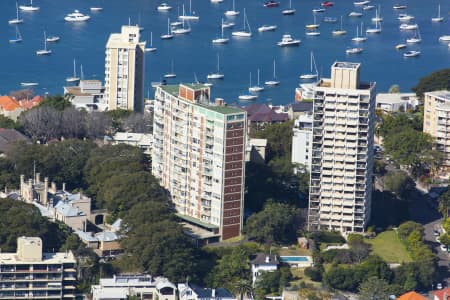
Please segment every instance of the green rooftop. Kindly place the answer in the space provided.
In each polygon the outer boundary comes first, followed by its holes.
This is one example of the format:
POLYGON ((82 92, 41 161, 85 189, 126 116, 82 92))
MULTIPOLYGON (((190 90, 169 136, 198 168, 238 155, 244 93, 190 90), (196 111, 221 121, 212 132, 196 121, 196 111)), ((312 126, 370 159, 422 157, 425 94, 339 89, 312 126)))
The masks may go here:
MULTIPOLYGON (((231 106, 217 106, 211 103, 210 105, 202 104, 195 104, 199 106, 218 113, 226 115, 231 114, 242 113, 245 111, 241 109, 240 108, 231 106)), ((179 96, 179 86, 181 85, 176 84, 178 85, 164 85, 160 86, 162 90, 174 96, 179 96)), ((201 84, 184 84, 183 82, 183 86, 184 85, 195 90, 205 88, 205 86, 201 84)))
POLYGON ((226 115, 229 114, 242 113, 245 112, 241 109, 236 107, 230 106, 217 106, 213 104, 209 105, 200 104, 196 104, 199 106, 204 107, 212 111, 222 114, 226 115))
POLYGON ((179 85, 160 85, 161 89, 168 93, 173 94, 171 95, 178 96, 179 94, 179 85))
POLYGON ((203 222, 195 218, 185 215, 178 213, 174 214, 181 219, 182 219, 190 223, 192 223, 202 227, 205 228, 212 230, 213 229, 217 229, 218 227, 218 226, 203 222))

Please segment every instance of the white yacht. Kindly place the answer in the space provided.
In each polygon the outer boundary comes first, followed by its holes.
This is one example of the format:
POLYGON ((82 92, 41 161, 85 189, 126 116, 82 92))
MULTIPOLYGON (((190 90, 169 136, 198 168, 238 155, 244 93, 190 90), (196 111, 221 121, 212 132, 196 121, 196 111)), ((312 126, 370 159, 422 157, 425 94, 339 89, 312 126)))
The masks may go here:
POLYGON ((47 37, 46 40, 48 42, 58 42, 60 39, 60 37, 55 35, 51 35, 47 37))
POLYGON ((209 73, 207 76, 207 79, 222 79, 224 78, 224 74, 222 73, 220 73, 220 61, 219 54, 217 54, 217 71, 213 73, 209 73))
POLYGON ((239 37, 251 37, 252 35, 252 34, 248 20, 246 16, 246 11, 244 8, 244 23, 243 30, 238 31, 234 31, 232 32, 232 36, 239 37))
POLYGON ((359 47, 354 47, 356 48, 352 48, 346 49, 346 54, 350 54, 348 55, 355 54, 359 54, 363 52, 363 48, 359 47))
POLYGON ((289 3, 289 7, 283 10, 282 9, 282 14, 285 15, 293 15, 296 11, 296 9, 294 8, 292 8, 292 0, 290 0, 289 3))
POLYGON ((170 22, 170 18, 168 18, 168 23, 167 25, 168 29, 167 34, 164 34, 160 36, 162 40, 163 39, 172 39, 174 36, 171 31, 170 22))
POLYGON ((361 26, 360 31, 358 25, 356 28, 356 37, 352 38, 352 41, 357 43, 361 42, 365 42, 367 39, 367 37, 366 36, 362 36, 363 30, 363 25, 361 22, 361 26), (361 31, 361 36, 360 34, 361 31))
POLYGON ((89 15, 85 15, 80 12, 77 10, 76 10, 72 13, 67 14, 64 20, 68 22, 81 22, 86 21, 90 19, 90 17, 89 15))
POLYGON ((175 78, 177 76, 175 72, 174 71, 174 62, 172 59, 171 66, 171 70, 170 72, 165 74, 164 77, 165 78, 175 78))
POLYGON ((401 22, 408 22, 414 19, 415 17, 411 15, 405 14, 398 14, 400 15, 396 18, 401 22))
POLYGON ((9 39, 9 43, 21 43, 23 40, 21 34, 19 30, 19 28, 16 24, 16 31, 15 38, 11 39, 9 39))
POLYGON ((101 7, 90 7, 90 11, 95 12, 99 12, 103 10, 103 8, 101 7))
POLYGON ((409 24, 403 23, 405 24, 401 24, 399 27, 400 30, 416 30, 418 28, 418 24, 409 24))
POLYGON ((36 51, 36 55, 41 56, 45 55, 49 55, 52 54, 52 51, 48 49, 47 48, 47 40, 46 33, 44 30, 44 49, 43 49, 36 51))
POLYGON ((417 28, 413 37, 406 39, 406 43, 409 44, 416 44, 421 43, 421 37, 419 29, 417 28))
POLYGON ((292 46, 297 46, 300 44, 301 40, 299 39, 295 39, 289 34, 284 34, 282 37, 281 41, 276 44, 281 47, 292 46))
POLYGON ((172 9, 173 8, 166 3, 160 3, 162 4, 158 5, 157 10, 160 11, 164 11, 164 12, 168 11, 172 9))
POLYGON ((239 95, 238 98, 239 100, 248 101, 255 100, 257 99, 257 95, 249 94, 242 94, 244 95, 239 95))
POLYGON ((157 50, 157 48, 155 47, 153 47, 153 35, 151 31, 150 34, 150 46, 144 49, 145 52, 153 52, 157 50))
POLYGON ((450 35, 444 35, 439 37, 439 41, 444 42, 449 42, 450 40, 450 35))
POLYGON ((20 85, 23 86, 30 87, 34 86, 38 86, 39 84, 36 82, 21 82, 20 85))
POLYGON ((260 32, 271 31, 273 31, 277 29, 277 25, 263 25, 258 28, 259 33, 260 32))
POLYGON ((221 21, 221 36, 212 40, 212 43, 215 44, 224 44, 228 43, 229 39, 229 38, 224 37, 224 33, 223 18, 221 21))
POLYGON ((318 36, 320 35, 320 31, 319 31, 316 29, 312 30, 307 30, 305 33, 305 35, 310 36, 318 36))
POLYGON ((23 23, 23 19, 21 19, 19 13, 19 8, 17 0, 16 3, 16 18, 14 19, 9 20, 8 23, 11 24, 19 24, 23 23))
POLYGON ((172 33, 175 34, 186 34, 191 32, 191 29, 189 23, 188 24, 186 27, 185 23, 185 19, 183 19, 182 24, 182 26, 177 28, 172 29, 172 33))
POLYGON ((240 13, 240 12, 235 10, 235 0, 233 0, 232 5, 232 9, 225 12, 225 16, 230 16, 230 17, 239 15, 240 13))
POLYGON ((192 0, 190 0, 189 13, 190 14, 186 14, 185 12, 184 3, 183 6, 183 15, 178 17, 180 18, 178 19, 185 20, 199 20, 199 16, 195 15, 192 11, 192 0))
POLYGON ((276 63, 274 59, 273 64, 273 78, 272 80, 268 80, 264 82, 265 85, 270 86, 276 86, 280 84, 280 82, 281 81, 277 80, 276 75, 276 63))
POLYGON ((420 51, 416 51, 412 50, 413 51, 408 51, 404 53, 403 54, 404 57, 416 57, 420 55, 421 53, 420 51))
POLYGON ((80 79, 81 78, 77 76, 76 71, 76 61, 74 58, 73 65, 73 75, 69 77, 66 78, 66 82, 72 83, 74 82, 78 82, 80 79))
POLYGON ((383 20, 383 19, 380 15, 380 6, 377 7, 379 8, 377 8, 375 13, 375 17, 374 17, 371 19, 373 23, 374 22, 382 22, 383 20))
POLYGON ((357 1, 352 3, 356 6, 362 6, 367 5, 372 1, 366 0, 364 1, 357 1))
POLYGON ((366 5, 364 6, 363 7, 364 12, 365 11, 374 9, 376 7, 373 5, 366 5))
POLYGON ((444 19, 441 15, 440 3, 438 6, 438 13, 437 17, 434 17, 430 20, 433 22, 442 22, 444 19))
POLYGON ((406 5, 396 4, 393 6, 393 9, 399 10, 402 9, 406 9, 407 7, 406 5))
POLYGON ((353 11, 349 13, 348 16, 349 17, 362 17, 363 15, 362 13, 353 11))
POLYGON ((265 89, 264 86, 260 85, 260 71, 258 68, 257 73, 257 85, 253 86, 250 85, 249 90, 248 88, 249 92, 260 92, 264 90, 265 89))
POLYGON ((375 28, 370 28, 366 29, 366 34, 378 34, 382 32, 380 31, 382 31, 380 22, 376 22, 376 24, 375 28))
POLYGON ((36 11, 40 9, 40 7, 34 6, 33 5, 33 0, 30 0, 30 5, 23 5, 19 6, 20 10, 25 11, 31 12, 36 11))
POLYGON ((299 76, 300 79, 306 80, 317 79, 318 77, 318 73, 317 68, 314 57, 313 53, 311 50, 310 61, 310 73, 306 73, 299 76))
POLYGON ((235 23, 230 21, 225 21, 222 23, 222 27, 225 28, 230 28, 235 26, 235 23))
POLYGON ((342 16, 341 17, 340 28, 338 29, 336 29, 332 31, 332 35, 340 36, 341 35, 345 35, 347 33, 346 30, 343 29, 343 25, 342 16))

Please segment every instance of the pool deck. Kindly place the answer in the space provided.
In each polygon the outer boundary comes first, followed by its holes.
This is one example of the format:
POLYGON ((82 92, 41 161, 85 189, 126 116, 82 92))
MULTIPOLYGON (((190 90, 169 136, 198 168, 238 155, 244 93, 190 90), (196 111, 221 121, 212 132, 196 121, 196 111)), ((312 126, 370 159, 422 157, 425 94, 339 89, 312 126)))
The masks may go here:
POLYGON ((280 256, 280 261, 286 263, 290 265, 290 267, 304 268, 309 267, 313 265, 313 261, 311 256, 294 256, 290 255, 292 256, 280 256), (299 260, 297 261, 293 260, 289 260, 289 258, 305 258, 305 260, 299 260))

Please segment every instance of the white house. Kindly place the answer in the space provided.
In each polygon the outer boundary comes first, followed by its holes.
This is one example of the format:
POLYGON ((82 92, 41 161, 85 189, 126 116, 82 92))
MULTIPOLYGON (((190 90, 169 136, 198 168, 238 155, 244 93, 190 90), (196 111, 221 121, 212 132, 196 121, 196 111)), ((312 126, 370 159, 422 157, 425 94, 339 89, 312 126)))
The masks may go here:
POLYGON ((378 93, 376 96, 376 107, 386 112, 396 112, 402 109, 406 111, 408 109, 415 109, 419 105, 419 101, 415 93, 378 93))
POLYGON ((223 288, 211 289, 213 288, 204 288, 197 286, 193 284, 185 283, 179 283, 178 286, 179 296, 179 300, 237 300, 227 289, 223 288))
POLYGON ((254 286, 255 284, 257 279, 261 274, 261 272, 269 272, 274 271, 278 269, 279 261, 276 255, 260 253, 258 253, 255 258, 254 258, 250 261, 252 273, 252 282, 254 286))
POLYGON ((310 170, 311 163, 312 157, 312 127, 313 119, 311 114, 304 115, 300 115, 295 121, 293 130, 292 145, 292 155, 291 159, 292 163, 296 163, 301 164, 305 166, 307 170, 310 170))

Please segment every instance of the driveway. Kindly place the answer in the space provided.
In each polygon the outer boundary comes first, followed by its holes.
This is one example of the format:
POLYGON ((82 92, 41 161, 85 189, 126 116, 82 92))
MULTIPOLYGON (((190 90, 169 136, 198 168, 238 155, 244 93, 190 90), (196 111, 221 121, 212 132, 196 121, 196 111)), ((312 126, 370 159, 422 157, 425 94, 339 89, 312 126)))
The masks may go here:
POLYGON ((450 258, 448 253, 441 250, 440 245, 435 239, 436 238, 433 234, 433 230, 440 228, 441 219, 441 215, 434 209, 431 206, 427 201, 426 196, 422 195, 417 189, 411 196, 410 215, 412 220, 423 225, 424 229, 425 236, 424 237, 427 243, 431 246, 433 250, 437 255, 439 259, 438 265, 439 267, 439 273, 443 280, 447 280, 450 275, 449 270, 449 266, 450 258))

